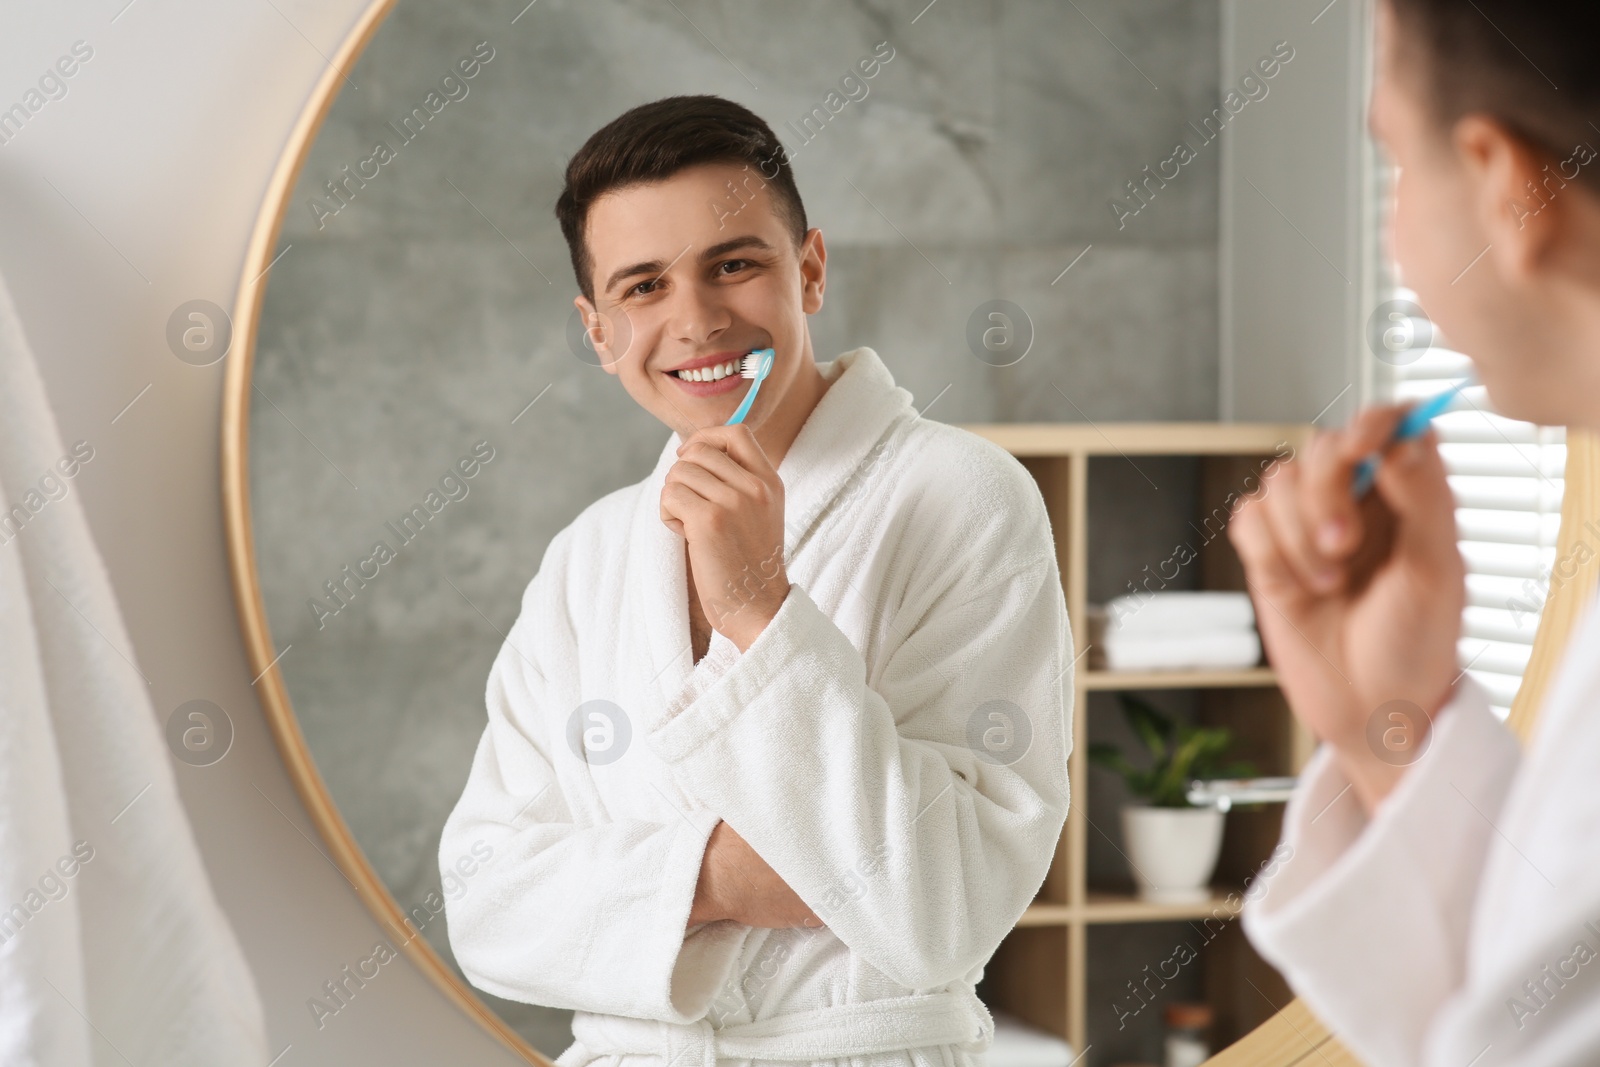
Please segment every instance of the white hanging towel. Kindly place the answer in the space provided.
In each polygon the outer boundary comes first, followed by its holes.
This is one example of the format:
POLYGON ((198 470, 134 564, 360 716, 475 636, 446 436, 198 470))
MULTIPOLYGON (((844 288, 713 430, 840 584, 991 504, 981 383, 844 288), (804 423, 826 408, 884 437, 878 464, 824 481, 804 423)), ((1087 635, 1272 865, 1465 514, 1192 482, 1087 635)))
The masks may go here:
POLYGON ((263 1014, 253 979, 211 888, 176 789, 169 750, 70 477, 102 442, 85 440, 75 451, 63 446, 34 360, 5 285, 0 281, 0 554, 0 1062, 10 1067, 209 1067, 268 1063, 263 1014))
POLYGON ((464 893, 446 903, 449 937, 458 962, 474 985, 504 998, 577 1010, 562 1067, 645 1064, 709 1067, 719 1056, 762 1063, 805 1061, 879 1067, 971 1067, 993 1039, 993 1018, 972 991, 986 963, 1040 889, 1067 813, 1072 680, 1071 638, 1047 515, 1036 482, 1005 450, 958 428, 922 419, 875 352, 863 347, 817 366, 831 383, 778 468, 785 487, 785 565, 792 588, 775 617, 744 653, 717 631, 703 660, 691 663, 684 541, 661 522, 659 494, 681 439, 672 435, 649 478, 601 498, 552 539, 487 683, 488 721, 461 797, 441 834, 441 869, 488 854, 464 893), (827 925, 767 930, 723 919, 686 928, 707 837, 725 819, 827 925))

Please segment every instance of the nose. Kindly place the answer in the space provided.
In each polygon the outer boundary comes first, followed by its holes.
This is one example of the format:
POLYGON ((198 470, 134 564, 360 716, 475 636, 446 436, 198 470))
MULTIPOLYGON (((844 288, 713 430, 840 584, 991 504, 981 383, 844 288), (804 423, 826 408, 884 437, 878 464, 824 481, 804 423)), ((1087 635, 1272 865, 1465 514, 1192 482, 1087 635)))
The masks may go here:
POLYGON ((668 333, 676 340, 688 347, 699 349, 726 330, 732 321, 732 317, 723 304, 714 287, 691 283, 679 285, 669 297, 668 333))

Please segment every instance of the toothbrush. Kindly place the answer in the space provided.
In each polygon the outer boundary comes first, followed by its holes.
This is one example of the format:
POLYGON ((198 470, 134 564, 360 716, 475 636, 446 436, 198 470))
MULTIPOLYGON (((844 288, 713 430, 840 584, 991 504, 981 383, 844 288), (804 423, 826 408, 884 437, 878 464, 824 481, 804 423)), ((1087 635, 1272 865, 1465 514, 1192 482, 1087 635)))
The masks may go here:
MULTIPOLYGON (((1421 435, 1428 427, 1432 419, 1445 411, 1462 390, 1474 384, 1473 376, 1469 374, 1451 388, 1440 393, 1407 411, 1391 437, 1386 448, 1421 435)), ((1352 494, 1357 500, 1362 498, 1373 488, 1381 454, 1376 452, 1363 459, 1356 471, 1352 481, 1352 494)))
POLYGON ((742 423, 754 400, 761 384, 770 373, 775 357, 775 350, 771 347, 752 351, 742 359, 741 370, 741 377, 755 380, 739 407, 725 425, 732 425, 742 423))

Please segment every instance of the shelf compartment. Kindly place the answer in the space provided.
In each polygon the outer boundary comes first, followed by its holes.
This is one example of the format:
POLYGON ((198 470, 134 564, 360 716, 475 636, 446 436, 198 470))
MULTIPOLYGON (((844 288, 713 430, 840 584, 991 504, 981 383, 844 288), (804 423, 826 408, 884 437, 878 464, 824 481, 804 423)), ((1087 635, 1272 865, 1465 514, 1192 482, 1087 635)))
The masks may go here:
POLYGON ((1065 1038, 1069 1029, 1068 1016, 1069 1002, 1067 972, 1070 930, 1061 926, 1025 927, 1020 925, 1008 934, 987 966, 976 990, 978 997, 991 1009, 1002 1010, 1050 1033, 1065 1038))

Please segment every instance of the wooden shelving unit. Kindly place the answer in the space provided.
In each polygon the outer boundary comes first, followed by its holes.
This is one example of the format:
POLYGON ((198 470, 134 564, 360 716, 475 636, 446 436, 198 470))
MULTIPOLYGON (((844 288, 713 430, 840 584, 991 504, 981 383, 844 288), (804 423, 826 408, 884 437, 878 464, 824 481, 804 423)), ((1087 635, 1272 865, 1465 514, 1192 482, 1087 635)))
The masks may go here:
MULTIPOLYGON (((1068 766, 1074 800, 1041 893, 989 963, 980 991, 988 1003, 1066 1038, 1081 1057, 1076 1067, 1097 1067, 1106 1062, 1091 1046, 1087 998, 1090 930, 1105 925, 1233 918, 1237 911, 1228 901, 1271 854, 1281 828, 1281 805, 1231 813, 1210 900, 1180 905, 1145 903, 1132 890, 1090 886, 1086 856, 1091 824, 1099 834, 1117 822, 1117 812, 1087 812, 1089 694, 1122 690, 1191 690, 1196 692, 1198 720, 1232 726, 1241 758, 1253 760, 1263 774, 1297 774, 1311 754, 1313 742, 1288 711, 1270 665, 1230 671, 1122 672, 1092 668, 1086 610, 1093 549, 1089 509, 1090 479, 1110 461, 1134 463, 1137 456, 1189 457, 1198 475, 1193 491, 1208 530, 1216 531, 1229 494, 1252 490, 1265 462, 1289 447, 1299 453, 1315 430, 1305 424, 1103 423, 1099 424, 990 424, 962 426, 1008 449, 1037 479, 1050 516, 1075 644, 1073 746, 1068 766)), ((1202 961, 1206 997, 1216 1009, 1215 1049, 1237 1039, 1292 999, 1281 979, 1254 954, 1231 921, 1229 934, 1202 961)), ((1244 589, 1242 570, 1225 534, 1209 538, 1192 564, 1195 580, 1173 588, 1244 589)))
POLYGON ((1084 669, 1083 684, 1087 690, 1117 690, 1179 688, 1239 688, 1276 685, 1276 675, 1268 666, 1240 670, 1222 671, 1143 671, 1139 672, 1084 669))

